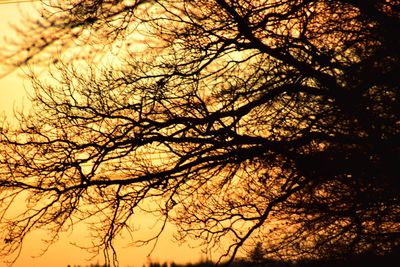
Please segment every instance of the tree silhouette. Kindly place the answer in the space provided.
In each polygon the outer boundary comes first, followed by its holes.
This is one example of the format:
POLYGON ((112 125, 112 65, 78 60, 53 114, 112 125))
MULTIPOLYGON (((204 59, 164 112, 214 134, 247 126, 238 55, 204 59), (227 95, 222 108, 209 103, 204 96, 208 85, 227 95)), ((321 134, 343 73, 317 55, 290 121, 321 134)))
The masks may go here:
POLYGON ((255 247, 249 252, 248 256, 248 260, 251 264, 256 266, 265 264, 266 261, 265 254, 263 246, 261 242, 257 242, 255 245, 255 247))
POLYGON ((285 259, 343 257, 368 252, 384 255, 399 245, 399 188, 397 167, 399 163, 399 5, 397 1, 369 0, 292 0, 288 1, 202 0, 151 1, 83 0, 79 1, 53 1, 42 8, 40 17, 26 21, 13 45, 4 49, 2 57, 5 68, 27 65, 47 68, 51 75, 40 78, 35 70, 30 73, 34 89, 32 112, 27 115, 20 114, 18 128, 4 122, 1 128, 0 183, 1 256, 17 255, 27 234, 36 229, 49 231, 49 243, 55 242, 60 233, 83 221, 90 225, 93 235, 92 250, 105 252, 107 264, 117 264, 113 244, 115 237, 135 230, 134 214, 140 210, 158 215, 162 224, 147 241, 134 239, 135 244, 145 244, 157 239, 168 221, 177 225, 177 240, 201 239, 208 250, 223 249, 222 258, 234 259, 240 248, 253 245, 253 239, 263 242, 266 257, 285 259), (27 206, 15 215, 10 212, 21 198, 27 206))

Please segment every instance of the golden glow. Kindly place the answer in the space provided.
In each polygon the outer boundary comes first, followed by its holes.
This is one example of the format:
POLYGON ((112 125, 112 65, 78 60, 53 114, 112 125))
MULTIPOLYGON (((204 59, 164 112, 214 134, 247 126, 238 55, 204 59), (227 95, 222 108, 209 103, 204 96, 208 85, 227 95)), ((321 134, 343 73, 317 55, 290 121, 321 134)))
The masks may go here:
MULTIPOLYGON (((76 243, 80 245, 90 242, 89 234, 86 230, 84 225, 74 227, 73 232, 68 232, 61 235, 57 243, 51 246, 44 255, 40 256, 46 247, 46 243, 42 240, 46 237, 46 232, 37 231, 30 234, 25 242, 20 256, 12 267, 53 267, 73 265, 87 266, 95 262, 103 263, 101 255, 92 259, 92 255, 70 243, 76 243)), ((0 114, 6 115, 9 121, 13 123, 14 110, 28 110, 30 105, 27 94, 30 84, 21 71, 17 70, 0 79, 0 114)), ((202 254, 199 249, 190 248, 189 245, 179 246, 172 241, 173 226, 168 225, 167 229, 158 242, 157 246, 153 252, 151 258, 152 261, 174 261, 180 263, 192 262, 200 259, 202 254)), ((34 9, 31 3, 2 5, 0 7, 0 25, 2 30, 0 34, 0 43, 3 48, 6 44, 5 39, 19 38, 11 28, 9 24, 16 24, 21 23, 21 11, 25 14, 31 13, 34 9)), ((146 247, 127 247, 131 241, 129 236, 116 240, 119 257, 120 266, 141 266, 149 262, 148 254, 152 248, 152 244, 146 247)), ((138 216, 137 226, 140 226, 141 231, 137 232, 135 237, 140 239, 142 235, 149 231, 154 224, 155 218, 148 215, 138 216)), ((20 205, 26 205, 22 202, 13 204, 16 211, 20 205)), ((3 263, 4 259, 0 259, 0 266, 4 266, 3 263)))

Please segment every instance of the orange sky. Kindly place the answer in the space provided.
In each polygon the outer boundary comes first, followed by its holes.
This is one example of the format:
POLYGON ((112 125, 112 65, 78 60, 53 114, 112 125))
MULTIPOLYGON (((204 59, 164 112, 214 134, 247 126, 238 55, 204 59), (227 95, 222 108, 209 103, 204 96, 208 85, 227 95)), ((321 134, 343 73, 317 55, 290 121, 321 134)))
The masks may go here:
MULTIPOLYGON (((7 116, 12 115, 14 106, 21 106, 26 98, 24 83, 21 76, 18 72, 14 72, 3 78, 0 78, 0 108, 1 112, 6 112, 7 116)), ((13 33, 10 28, 10 23, 16 23, 20 20, 19 16, 22 5, 12 4, 1 4, 0 7, 0 47, 3 46, 5 38, 9 38, 13 36, 13 33)), ((28 3, 24 5, 26 9, 31 9, 31 4, 28 3)))
MULTIPOLYGON (((69 263, 71 266, 78 265, 85 266, 91 263, 96 263, 97 259, 87 261, 90 255, 68 243, 72 242, 76 242, 80 240, 87 241, 87 234, 84 229, 79 227, 74 229, 74 233, 69 233, 61 236, 60 241, 49 249, 46 254, 40 257, 36 257, 44 247, 41 241, 43 233, 38 232, 33 234, 29 237, 19 258, 13 266, 16 267, 66 267, 69 263)), ((20 72, 16 71, 0 79, 0 113, 4 113, 12 120, 13 107, 30 107, 27 101, 26 90, 29 89, 29 81, 23 78, 20 72)), ((166 233, 159 243, 151 258, 152 260, 181 262, 182 263, 199 260, 201 256, 200 250, 190 248, 186 245, 181 247, 172 242, 172 225, 166 233)), ((27 12, 32 12, 32 3, 24 3, 20 4, 0 4, 0 46, 4 46, 4 36, 9 37, 15 35, 9 27, 9 23, 21 23, 20 11, 27 12)), ((149 260, 146 257, 151 248, 124 248, 129 242, 128 238, 121 241, 121 248, 118 249, 121 267, 130 266, 141 266, 149 260)), ((142 228, 146 229, 152 225, 152 217, 143 217, 142 228)), ((0 258, 0 266, 6 266, 3 262, 0 258)), ((98 262, 102 262, 101 257, 98 262)))

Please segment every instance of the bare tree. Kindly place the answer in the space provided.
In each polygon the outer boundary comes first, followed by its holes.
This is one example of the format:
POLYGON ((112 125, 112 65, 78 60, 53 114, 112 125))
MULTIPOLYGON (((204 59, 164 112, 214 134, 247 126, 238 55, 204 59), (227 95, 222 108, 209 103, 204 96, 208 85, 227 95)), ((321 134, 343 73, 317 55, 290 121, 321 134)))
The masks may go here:
POLYGON ((19 116, 19 127, 8 126, 5 121, 1 130, 0 226, 1 256, 17 255, 27 234, 36 229, 46 229, 51 236, 48 243, 56 242, 59 233, 85 221, 91 225, 94 251, 104 251, 107 263, 117 264, 113 241, 118 234, 134 231, 135 223, 132 218, 137 211, 154 212, 164 222, 150 240, 133 240, 140 245, 157 239, 168 221, 178 226, 178 240, 201 239, 207 249, 223 248, 222 258, 234 259, 242 247, 262 241, 266 257, 283 259, 341 257, 368 252, 386 254, 399 245, 399 188, 397 167, 399 163, 399 5, 397 1, 363 0, 283 0, 192 0, 158 1, 81 0, 77 1, 53 1, 43 6, 41 18, 29 20, 19 31, 19 39, 3 53, 3 60, 10 68, 28 64, 42 68, 48 66, 51 77, 39 78, 33 71, 31 77, 35 91, 32 97, 33 108, 31 114, 19 116), (15 199, 25 199, 26 207, 18 214, 9 215, 15 199))

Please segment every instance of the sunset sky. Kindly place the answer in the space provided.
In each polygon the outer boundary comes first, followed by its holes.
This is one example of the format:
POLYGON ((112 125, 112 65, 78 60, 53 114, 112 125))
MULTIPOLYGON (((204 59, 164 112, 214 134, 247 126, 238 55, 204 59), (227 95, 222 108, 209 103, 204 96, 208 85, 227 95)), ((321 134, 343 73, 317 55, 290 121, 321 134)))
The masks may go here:
POLYGON ((233 265, 238 267, 259 266, 392 266, 382 262, 400 262, 399 252, 400 212, 398 169, 400 156, 399 77, 396 71, 400 65, 400 15, 396 1, 386 0, 369 1, 189 0, 154 1, 142 0, 0 0, 0 267, 88 267, 98 264, 116 267, 149 267, 151 263, 176 263, 183 266, 191 263, 233 265))
MULTIPOLYGON (((31 234, 26 242, 20 257, 13 266, 16 267, 54 267, 72 265, 70 266, 78 265, 85 266, 91 263, 102 262, 101 256, 87 262, 91 255, 68 243, 82 240, 88 241, 87 234, 83 227, 75 227, 73 233, 68 233, 60 237, 60 241, 50 247, 48 251, 41 257, 36 257, 45 246, 41 240, 43 237, 43 233, 37 232, 31 234)), ((15 71, 0 79, 0 109, 11 121, 13 114, 13 108, 29 107, 28 99, 26 93, 29 89, 29 81, 23 76, 21 71, 15 71)), ((171 225, 166 234, 159 242, 157 247, 150 258, 154 261, 173 261, 182 263, 192 261, 197 261, 202 257, 199 249, 193 249, 186 246, 179 246, 172 241, 171 225)), ((20 13, 22 11, 29 14, 34 10, 31 2, 19 3, 5 3, 0 0, 0 21, 1 29, 0 33, 1 37, 0 42, 3 48, 6 45, 5 38, 16 37, 15 33, 10 29, 9 24, 16 24, 21 23, 22 19, 20 13)), ((130 242, 129 238, 120 242, 122 246, 119 248, 120 264, 121 267, 128 266, 141 266, 149 260, 146 257, 152 247, 140 248, 124 248, 130 242)), ((153 223, 153 218, 149 217, 143 217, 140 223, 144 230, 149 229, 153 223)), ((0 259, 0 266, 5 266, 2 259, 0 259)))

